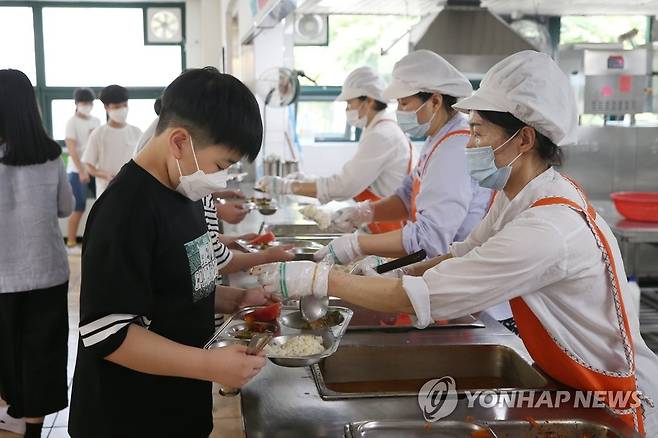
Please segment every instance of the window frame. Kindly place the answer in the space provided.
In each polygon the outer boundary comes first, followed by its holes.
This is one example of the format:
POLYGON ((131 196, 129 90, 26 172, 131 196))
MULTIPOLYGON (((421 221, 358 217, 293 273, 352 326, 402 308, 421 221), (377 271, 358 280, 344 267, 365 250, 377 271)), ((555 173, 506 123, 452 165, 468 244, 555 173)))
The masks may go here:
MULTIPOLYGON (((181 71, 186 70, 186 53, 185 49, 186 33, 186 7, 184 2, 84 2, 40 1, 28 0, 22 1, 0 0, 0 7, 30 7, 32 12, 34 35, 36 76, 35 93, 40 108, 44 126, 48 133, 52 136, 52 101, 60 99, 72 99, 76 86, 63 87, 59 86, 47 86, 45 79, 45 56, 43 26, 43 8, 104 8, 141 9, 145 20, 147 8, 162 7, 176 7, 181 8, 182 26, 182 41, 171 45, 180 46, 181 52, 181 71)), ((157 99, 164 89, 164 87, 127 87, 131 99, 157 99)), ((98 94, 103 88, 91 87, 98 94)))

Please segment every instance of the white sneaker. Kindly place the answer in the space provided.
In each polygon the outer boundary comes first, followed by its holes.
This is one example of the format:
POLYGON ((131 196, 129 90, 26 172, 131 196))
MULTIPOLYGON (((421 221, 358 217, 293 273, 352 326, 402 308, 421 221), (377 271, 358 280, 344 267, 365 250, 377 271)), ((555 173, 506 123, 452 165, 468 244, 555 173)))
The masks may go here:
POLYGON ((7 406, 2 406, 4 407, 0 407, 0 430, 6 430, 20 435, 24 435, 26 430, 26 423, 24 419, 18 419, 10 416, 7 412, 8 408, 7 406))

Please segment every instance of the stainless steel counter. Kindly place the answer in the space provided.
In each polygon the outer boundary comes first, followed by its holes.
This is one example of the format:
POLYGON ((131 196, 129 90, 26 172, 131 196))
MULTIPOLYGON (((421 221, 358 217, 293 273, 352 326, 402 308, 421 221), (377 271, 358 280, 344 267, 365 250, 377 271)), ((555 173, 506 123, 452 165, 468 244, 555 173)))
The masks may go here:
MULTIPOLYGON (((345 426, 352 422, 372 420, 423 420, 416 397, 400 397, 323 400, 319 394, 309 368, 284 368, 268 363, 264 370, 242 390, 242 409, 246 435, 250 438, 271 437, 299 438, 320 437, 343 437, 345 426)), ((341 345, 411 345, 472 344, 498 344, 512 348, 526 360, 531 361, 520 339, 509 332, 496 321, 483 314, 482 319, 487 327, 482 329, 452 329, 414 330, 402 333, 349 333, 344 337, 341 345)), ((608 425, 632 436, 631 432, 619 421, 600 409, 532 408, 480 407, 468 408, 467 399, 460 399, 456 409, 446 420, 463 421, 468 417, 480 420, 512 420, 525 421, 530 417, 539 422, 552 419, 578 419, 608 425)), ((399 367, 405 367, 405 357, 399 357, 399 367)))

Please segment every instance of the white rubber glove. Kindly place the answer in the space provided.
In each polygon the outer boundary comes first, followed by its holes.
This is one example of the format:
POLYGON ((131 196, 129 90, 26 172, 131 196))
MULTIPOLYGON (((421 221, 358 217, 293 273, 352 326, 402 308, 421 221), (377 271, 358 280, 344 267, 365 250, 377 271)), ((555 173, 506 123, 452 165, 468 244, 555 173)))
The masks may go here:
POLYGON ((351 273, 355 275, 361 275, 370 277, 379 276, 389 278, 401 278, 405 274, 402 268, 395 269, 381 274, 376 271, 375 268, 387 262, 386 260, 378 256, 371 255, 360 261, 354 268, 351 273))
POLYGON ((373 209, 370 201, 359 202, 354 206, 344 208, 337 211, 332 215, 331 225, 340 232, 349 232, 353 231, 361 225, 373 222, 373 209))
POLYGON ((292 194, 292 185, 294 181, 292 179, 284 178, 277 176, 264 176, 257 184, 256 186, 267 193, 272 195, 283 194, 292 194))
POLYGON ((279 294, 285 299, 290 298, 298 298, 303 296, 312 295, 319 297, 323 297, 327 295, 328 285, 328 277, 332 265, 328 263, 316 263, 309 261, 295 261, 291 262, 273 263, 257 266, 251 269, 250 273, 255 276, 264 289, 269 292, 279 294))
POLYGON ((319 261, 327 259, 330 263, 342 264, 345 265, 364 255, 359 245, 357 233, 352 233, 335 239, 322 249, 317 252, 314 256, 315 261, 319 261))

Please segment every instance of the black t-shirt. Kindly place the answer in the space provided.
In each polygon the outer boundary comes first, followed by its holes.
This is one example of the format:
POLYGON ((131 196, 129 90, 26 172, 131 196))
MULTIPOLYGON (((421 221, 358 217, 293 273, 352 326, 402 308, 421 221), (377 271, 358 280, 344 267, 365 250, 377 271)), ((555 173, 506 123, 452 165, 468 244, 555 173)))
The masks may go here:
POLYGON ((163 185, 133 161, 124 166, 108 188, 96 202, 89 215, 83 241, 80 307, 80 334, 69 421, 69 431, 72 437, 207 437, 212 429, 211 383, 189 379, 157 376, 140 373, 107 361, 105 357, 117 349, 124 340, 129 324, 139 324, 158 334, 176 342, 200 348, 213 334, 216 264, 201 202, 194 202, 163 185))

